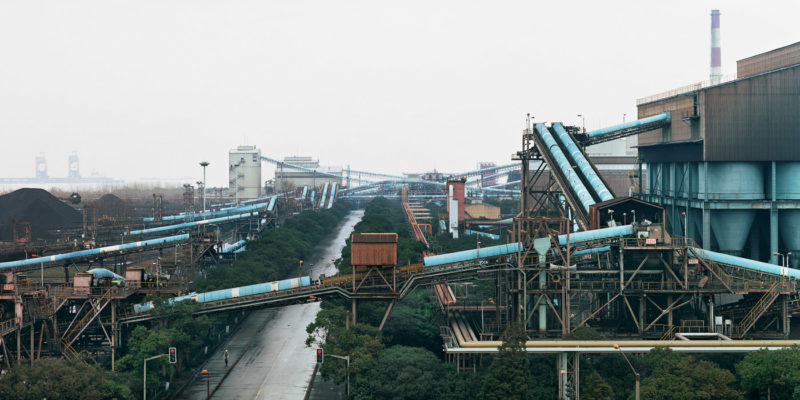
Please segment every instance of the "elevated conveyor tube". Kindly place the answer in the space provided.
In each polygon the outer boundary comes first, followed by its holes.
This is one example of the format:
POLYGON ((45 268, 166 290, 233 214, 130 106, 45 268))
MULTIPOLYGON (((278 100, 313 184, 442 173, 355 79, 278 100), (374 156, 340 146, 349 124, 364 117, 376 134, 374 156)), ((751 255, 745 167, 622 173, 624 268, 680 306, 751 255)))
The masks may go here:
MULTIPOLYGON (((215 211, 208 211, 204 213, 195 213, 191 215, 195 218, 200 218, 220 216, 258 210, 264 207, 269 203, 265 202, 244 206, 228 208, 215 211)), ((181 214, 177 215, 167 216, 162 219, 162 221, 168 221, 183 220, 187 218, 187 214, 181 214)), ((154 220, 151 216, 143 219, 144 222, 153 222, 154 220)), ((277 196, 273 196, 271 199, 270 204, 276 200, 277 196)))
POLYGON ((613 199, 612 195, 595 171, 590 162, 586 159, 581 151, 571 138, 561 123, 554 123, 552 126, 558 138, 564 145, 571 156, 584 176, 590 184, 601 201, 605 201, 613 199))
POLYGON ((321 196, 320 200, 320 204, 319 205, 321 209, 323 206, 324 208, 327 195, 329 183, 327 182, 325 182, 321 196))
POLYGON ((800 279, 800 270, 792 268, 785 267, 744 258, 702 249, 691 247, 692 250, 701 258, 723 264, 726 264, 752 270, 776 275, 792 277, 796 279, 800 279))
POLYGON ((302 194, 300 200, 303 201, 306 199, 308 192, 308 186, 304 186, 303 189, 302 194))
POLYGON ((670 121, 670 112, 663 113, 641 119, 596 130, 588 132, 586 135, 589 137, 594 137, 640 126, 661 121, 670 121))
POLYGON ((541 123, 536 123, 535 128, 539 133, 548 149, 541 149, 541 151, 545 151, 550 153, 572 188, 587 211, 591 205, 595 204, 595 202, 580 179, 577 172, 572 167, 556 141, 545 125, 541 123))
POLYGON ((231 244, 223 244, 222 250, 219 252, 224 253, 230 253, 240 248, 246 244, 246 240, 241 240, 231 244))
MULTIPOLYGON (((508 244, 495 246, 425 257, 424 262, 425 267, 464 262, 477 259, 512 254, 517 252, 519 248, 519 243, 510 243, 508 244)), ((570 235, 570 244, 575 244, 595 240, 633 234, 633 227, 630 225, 621 226, 574 233, 570 235)), ((566 245, 566 234, 558 236, 559 245, 566 245)))
POLYGON ((335 197, 336 196, 337 184, 335 181, 332 185, 331 192, 330 191, 329 201, 327 207, 328 209, 332 208, 335 197))
POLYGON ((211 224, 223 223, 229 221, 247 218, 258 214, 258 212, 254 212, 250 213, 246 213, 229 216, 191 222, 165 226, 139 230, 134 230, 124 235, 133 236, 145 234, 175 230, 194 227, 211 224))
POLYGON ((159 244, 183 241, 189 239, 189 234, 184 234, 167 237, 158 238, 142 241, 99 248, 59 254, 23 260, 4 262, 0 264, 0 269, 10 268, 31 265, 36 265, 44 263, 67 260, 87 256, 98 255, 108 253, 139 248, 159 244))
MULTIPOLYGON (((571 233, 570 232, 569 239, 570 244, 573 244, 615 237, 631 235, 633 234, 633 225, 625 225, 623 226, 611 227, 607 228, 571 233)), ((567 234, 558 235, 558 241, 559 245, 567 245, 567 234)))
POLYGON ((271 212, 272 210, 273 212, 277 199, 278 196, 273 196, 267 206, 267 210, 271 212))
POLYGON ((86 272, 94 274, 96 278, 107 278, 120 281, 124 284, 126 282, 125 278, 107 269, 103 268, 95 268, 87 271, 86 272))
POLYGON ((519 243, 511 243, 509 244, 479 248, 481 249, 468 250, 445 254, 426 257, 424 259, 424 266, 426 267, 463 262, 484 258, 511 254, 516 253, 519 249, 519 243))

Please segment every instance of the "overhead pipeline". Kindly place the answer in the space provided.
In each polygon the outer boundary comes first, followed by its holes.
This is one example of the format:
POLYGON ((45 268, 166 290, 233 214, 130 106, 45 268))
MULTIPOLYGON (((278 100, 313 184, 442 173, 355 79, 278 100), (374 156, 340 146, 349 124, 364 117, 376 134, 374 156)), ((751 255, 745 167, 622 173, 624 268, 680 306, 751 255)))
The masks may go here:
POLYGON ((336 194, 336 192, 338 184, 335 181, 332 185, 332 186, 327 207, 328 209, 332 208, 336 194))
POLYGON ((670 121, 670 112, 665 112, 663 113, 637 120, 615 125, 608 127, 588 132, 585 136, 594 137, 640 126, 661 121, 670 121))
POLYGON ((580 149, 574 142, 561 123, 553 123, 552 126, 558 138, 565 147, 567 151, 575 162, 583 175, 590 184, 600 201, 606 201, 614 198, 594 169, 591 163, 584 157, 583 153, 580 149))
POLYGON ((572 167, 569 161, 563 153, 555 139, 546 126, 542 123, 537 123, 535 126, 536 131, 538 131, 547 148, 540 150, 549 152, 566 178, 569 184, 587 212, 590 206, 596 203, 580 179, 577 172, 572 167))
POLYGON ((152 233, 169 231, 206 225, 221 223, 250 217, 258 215, 258 212, 252 212, 250 213, 245 213, 229 216, 184 223, 151 228, 131 231, 124 234, 127 236, 132 236, 148 234, 152 233))
POLYGON ((753 260, 722 253, 691 247, 694 253, 701 258, 724 264, 726 264, 752 270, 776 275, 792 277, 796 279, 800 279, 800 270, 787 267, 783 267, 776 265, 753 260))
POLYGON ((183 234, 179 235, 150 239, 143 241, 135 242, 92 249, 59 254, 23 260, 4 262, 0 263, 0 269, 10 268, 31 265, 36 265, 47 262, 63 261, 81 257, 97 255, 139 248, 159 244, 184 241, 189 239, 189 234, 183 234))

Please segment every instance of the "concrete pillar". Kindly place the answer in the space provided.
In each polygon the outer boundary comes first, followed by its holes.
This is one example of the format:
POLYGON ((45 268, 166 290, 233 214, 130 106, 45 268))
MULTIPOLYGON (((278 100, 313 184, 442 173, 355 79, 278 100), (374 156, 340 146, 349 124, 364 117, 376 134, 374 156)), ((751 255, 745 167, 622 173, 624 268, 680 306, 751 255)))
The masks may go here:
POLYGON ((779 251, 778 236, 779 221, 778 216, 778 210, 776 200, 776 164, 773 160, 771 164, 771 170, 770 177, 771 181, 770 206, 770 263, 774 264, 778 264, 778 257, 774 254, 779 251))
MULTIPOLYGON (((543 333, 547 331, 547 316, 546 311, 547 307, 546 302, 546 295, 542 294, 539 307, 539 331, 543 333)), ((539 289, 546 289, 546 272, 542 269, 539 274, 539 289)))
POLYGON ((702 229, 702 248, 710 250, 711 248, 711 227, 710 223, 711 215, 711 210, 709 209, 708 202, 704 200, 703 204, 702 215, 703 220, 702 229))
POLYGON ((667 296, 667 301, 669 309, 668 314, 668 326, 672 326, 673 324, 673 311, 672 306, 673 302, 673 298, 672 294, 667 296))
POLYGON ((708 162, 704 161, 699 167, 699 190, 702 194, 703 204, 702 213, 703 211, 702 238, 702 248, 711 250, 711 224, 710 226, 711 213, 708 202, 709 197, 708 194, 708 162))
POLYGON ((760 219, 758 219, 751 229, 750 236, 750 258, 754 260, 760 260, 760 239, 759 241, 760 235, 759 236, 760 231, 760 222, 759 224, 760 219))

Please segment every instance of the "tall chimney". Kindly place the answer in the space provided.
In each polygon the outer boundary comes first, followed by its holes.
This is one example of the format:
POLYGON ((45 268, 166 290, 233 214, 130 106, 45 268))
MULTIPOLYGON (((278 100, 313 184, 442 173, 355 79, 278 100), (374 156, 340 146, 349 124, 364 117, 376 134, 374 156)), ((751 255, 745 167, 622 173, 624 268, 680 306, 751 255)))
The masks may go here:
POLYGON ((711 55, 710 76, 710 80, 714 83, 719 82, 722 76, 721 63, 720 25, 720 14, 719 10, 715 9, 711 11, 711 55))

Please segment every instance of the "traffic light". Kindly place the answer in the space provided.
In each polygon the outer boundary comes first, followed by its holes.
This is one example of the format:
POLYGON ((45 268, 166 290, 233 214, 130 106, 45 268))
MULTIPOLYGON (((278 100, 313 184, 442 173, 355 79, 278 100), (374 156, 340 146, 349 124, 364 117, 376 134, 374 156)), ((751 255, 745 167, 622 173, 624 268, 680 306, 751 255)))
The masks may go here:
POLYGON ((318 348, 316 352, 317 359, 317 363, 323 363, 324 357, 323 350, 322 348, 318 348))
POLYGON ((169 347, 168 355, 169 359, 169 363, 173 364, 177 363, 177 357, 176 348, 174 347, 169 347))

